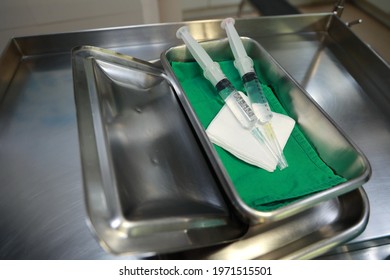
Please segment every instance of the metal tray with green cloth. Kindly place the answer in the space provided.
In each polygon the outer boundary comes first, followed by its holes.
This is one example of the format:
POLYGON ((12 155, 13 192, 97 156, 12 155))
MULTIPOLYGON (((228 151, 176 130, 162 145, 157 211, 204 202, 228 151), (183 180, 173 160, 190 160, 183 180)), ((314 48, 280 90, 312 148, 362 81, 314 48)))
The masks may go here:
MULTIPOLYGON (((204 77, 201 70, 185 45, 172 47, 161 54, 161 61, 167 75, 171 78, 171 82, 193 128, 198 135, 200 143, 207 154, 210 165, 221 185, 243 217, 255 224, 281 220, 293 216, 322 202, 336 197, 359 187, 370 178, 371 171, 370 164, 362 152, 343 132, 292 77, 285 71, 263 47, 251 38, 241 37, 246 53, 255 61, 256 71, 273 111, 286 114, 296 121, 296 125, 284 150, 289 166, 284 170, 271 173, 242 162, 231 154, 212 144, 205 130, 224 104, 213 87, 204 77)), ((220 63, 224 73, 238 90, 244 89, 239 75, 233 64, 234 58, 227 38, 199 43, 214 61, 220 63)), ((196 37, 198 30, 194 28, 191 32, 196 37)))
MULTIPOLYGON (((215 144, 215 148, 235 187, 240 196, 246 204, 258 210, 265 211, 274 210, 302 197, 328 188, 347 180, 335 174, 333 170, 323 162, 297 125, 296 124, 284 150, 285 154, 289 163, 289 167, 281 171, 269 172, 244 162, 238 159, 230 153, 215 144)), ((172 67, 201 123, 206 129, 216 115, 221 109, 224 103, 209 81, 204 78, 202 70, 196 62, 173 62, 172 67)), ((236 89, 244 92, 242 81, 232 61, 224 61, 219 63, 223 71, 236 89)), ((282 114, 288 115, 273 93, 271 86, 261 84, 273 111, 282 114)))

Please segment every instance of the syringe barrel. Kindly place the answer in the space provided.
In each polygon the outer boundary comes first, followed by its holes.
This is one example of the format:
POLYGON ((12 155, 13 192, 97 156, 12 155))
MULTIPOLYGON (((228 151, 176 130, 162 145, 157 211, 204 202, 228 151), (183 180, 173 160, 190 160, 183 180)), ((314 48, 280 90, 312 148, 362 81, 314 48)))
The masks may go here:
POLYGON ((178 29, 176 34, 177 38, 182 39, 190 52, 202 69, 205 77, 215 86, 219 81, 225 78, 225 76, 222 71, 218 63, 214 62, 207 53, 202 47, 192 36, 189 31, 187 26, 183 26, 178 29))
POLYGON ((216 86, 217 91, 241 125, 243 127, 246 129, 250 129, 257 123, 257 118, 248 103, 244 100, 240 94, 227 79, 222 79, 216 86))
POLYGON ((257 76, 255 72, 249 72, 242 76, 242 80, 246 91, 248 95, 252 108, 256 116, 261 123, 266 123, 270 121, 272 117, 272 113, 271 109, 262 89, 259 81, 257 76))

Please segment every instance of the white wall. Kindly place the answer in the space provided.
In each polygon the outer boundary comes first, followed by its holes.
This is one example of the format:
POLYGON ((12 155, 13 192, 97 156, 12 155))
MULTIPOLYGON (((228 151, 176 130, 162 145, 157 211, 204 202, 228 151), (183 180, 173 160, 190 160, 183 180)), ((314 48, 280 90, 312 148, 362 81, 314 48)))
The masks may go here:
POLYGON ((71 29, 81 27, 102 27, 107 25, 126 24, 137 24, 151 21, 148 14, 143 13, 143 7, 140 0, 131 1, 125 0, 31 0, 2 0, 0 3, 0 23, 1 29, 11 29, 41 27, 48 25, 62 25, 64 29, 71 29))
POLYGON ((182 21, 182 4, 181 0, 158 0, 159 8, 160 23, 161 22, 178 22, 182 21))
POLYGON ((236 5, 238 6, 241 1, 242 0, 181 0, 183 10, 188 10, 201 8, 214 7, 224 5, 236 5))
POLYGON ((290 3, 294 5, 300 5, 317 4, 333 2, 336 2, 336 0, 286 0, 290 3))
MULTIPOLYGON (((236 5, 238 6, 241 1, 242 0, 181 0, 183 8, 183 10, 188 10, 192 9, 201 8, 214 7, 220 5, 236 5)), ((307 4, 331 2, 335 0, 286 0, 292 4, 297 5, 307 4)), ((386 1, 388 0, 384 0, 382 1, 386 1)), ((268 0, 271 1, 273 0, 268 0)))
POLYGON ((163 21, 181 21, 181 4, 180 0, 0 0, 0 53, 6 44, 11 38, 21 36, 65 32, 79 30, 102 28, 140 24, 157 23, 163 21))

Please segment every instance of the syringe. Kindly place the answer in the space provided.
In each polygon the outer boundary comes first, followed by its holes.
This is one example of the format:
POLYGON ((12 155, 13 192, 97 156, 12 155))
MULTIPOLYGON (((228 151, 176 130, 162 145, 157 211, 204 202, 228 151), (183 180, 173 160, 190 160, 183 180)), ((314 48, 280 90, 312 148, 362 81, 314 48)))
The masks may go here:
POLYGON ((279 162, 279 158, 278 156, 267 139, 256 125, 258 119, 252 109, 230 82, 223 73, 218 63, 214 62, 206 52, 200 45, 191 35, 187 27, 183 26, 177 30, 176 36, 183 40, 189 50, 204 72, 204 76, 209 80, 216 89, 218 93, 226 103, 228 107, 239 122, 243 128, 250 130, 252 134, 261 144, 265 144, 268 149, 276 160, 279 162))
POLYGON ((287 167, 288 164, 270 122, 272 116, 272 112, 259 82, 253 66, 253 61, 247 54, 240 38, 234 26, 235 20, 232 18, 227 18, 221 22, 221 27, 226 30, 231 49, 235 58, 234 65, 238 69, 253 110, 263 127, 268 140, 271 141, 274 152, 277 156, 278 160, 278 165, 281 170, 287 167))

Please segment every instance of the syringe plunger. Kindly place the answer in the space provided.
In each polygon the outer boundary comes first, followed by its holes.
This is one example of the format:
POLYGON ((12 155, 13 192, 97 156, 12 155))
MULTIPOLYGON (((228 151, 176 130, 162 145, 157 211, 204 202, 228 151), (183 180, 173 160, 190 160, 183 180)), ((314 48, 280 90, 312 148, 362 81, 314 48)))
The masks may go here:
POLYGON ((225 29, 228 36, 229 43, 232 51, 235 58, 234 64, 236 68, 237 68, 239 72, 241 77, 249 72, 254 72, 253 65, 253 60, 248 56, 239 36, 234 26, 235 22, 234 18, 227 18, 222 21, 221 26, 224 30, 225 29))
POLYGON ((182 39, 185 43, 190 52, 202 69, 205 77, 215 86, 220 81, 226 78, 221 69, 218 63, 214 62, 206 52, 199 44, 190 34, 187 26, 183 26, 177 30, 176 34, 177 38, 182 39))

